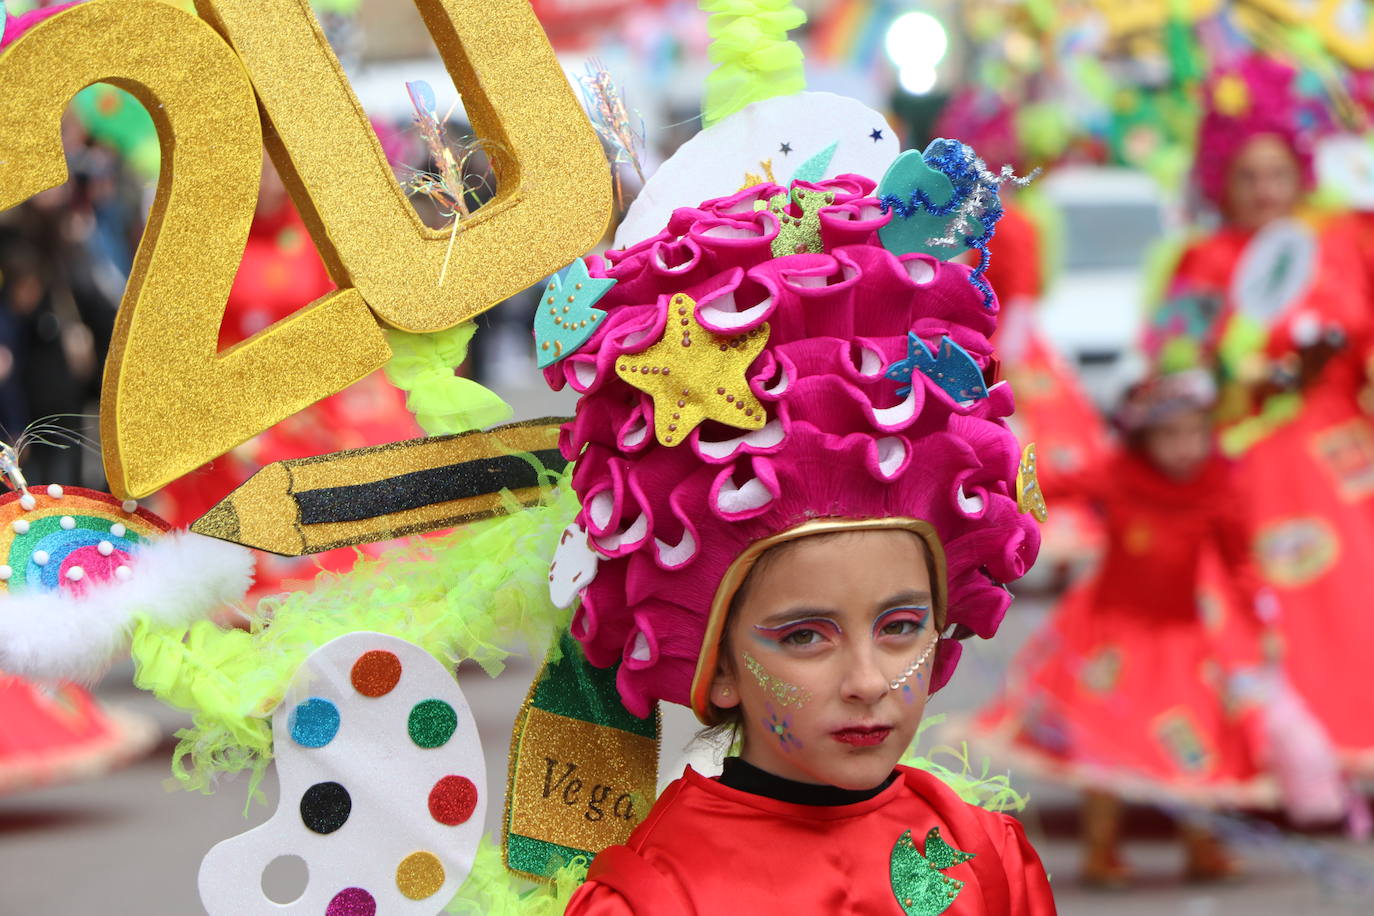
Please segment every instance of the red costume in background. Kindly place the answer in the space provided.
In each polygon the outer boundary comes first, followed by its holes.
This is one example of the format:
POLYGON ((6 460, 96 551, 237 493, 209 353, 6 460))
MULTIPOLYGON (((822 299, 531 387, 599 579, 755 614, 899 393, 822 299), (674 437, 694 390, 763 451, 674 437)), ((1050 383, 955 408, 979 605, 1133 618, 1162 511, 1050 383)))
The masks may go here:
MULTIPOLYGON (((1082 389, 1072 368, 1044 337, 1035 324, 1034 310, 1044 293, 1039 236, 1034 222, 1009 203, 990 245, 991 259, 985 276, 997 293, 1000 305, 999 328, 994 338, 1002 364, 1002 373, 1017 393, 1016 413, 1009 420, 1022 443, 1035 443, 1041 463, 1063 473, 1072 473, 1099 463, 1107 454, 1108 440, 1102 419, 1082 389)), ((1096 518, 1084 505, 1072 499, 1059 502, 1042 528, 1041 562, 1076 560, 1099 549, 1102 537, 1096 518)))
POLYGON ((1258 584, 1249 556, 1243 496, 1233 486, 1231 464, 1213 456, 1192 482, 1174 482, 1135 454, 1123 453, 1093 471, 1062 480, 1047 475, 1044 481, 1050 499, 1072 492, 1101 508, 1105 522, 1108 547, 1098 576, 1067 594, 1044 629, 1022 650, 1012 669, 1005 698, 980 717, 980 725, 1011 744, 1018 757, 1048 775, 1091 788, 1134 794, 1159 794, 1234 805, 1273 804, 1276 788, 1261 776, 1257 762, 1258 709, 1234 707, 1225 688, 1228 673, 1258 663, 1258 629, 1252 615, 1227 608, 1253 608, 1258 584), (1219 564, 1230 593, 1199 608, 1199 578, 1207 562, 1219 564))
MULTIPOLYGON (((1366 686, 1374 656, 1374 615, 1369 612, 1366 580, 1374 549, 1374 424, 1358 403, 1367 381, 1365 370, 1374 319, 1358 249, 1348 223, 1334 220, 1319 232, 1319 258, 1310 287, 1270 328, 1265 353, 1271 360, 1293 350, 1293 325, 1309 316, 1342 330, 1348 343, 1302 391, 1299 412, 1248 447, 1238 459, 1238 487, 1245 493, 1254 526, 1252 549, 1261 577, 1276 590, 1282 610, 1278 625, 1284 641, 1284 662, 1291 682, 1326 729, 1348 766, 1374 772, 1374 694, 1366 686)), ((1216 328, 1224 328, 1234 306, 1227 298, 1231 280, 1251 235, 1240 230, 1224 229, 1187 249, 1174 276, 1174 295, 1211 294, 1224 303, 1216 328)))
POLYGON ((0 673, 0 794, 60 782, 94 777, 146 753, 157 741, 161 734, 153 721, 115 710, 103 709, 85 690, 73 684, 44 686, 0 673))
POLYGON ((952 916, 1048 916, 1056 911, 1045 872, 1016 819, 967 804, 935 776, 900 766, 897 779, 878 795, 853 805, 817 806, 785 802, 730 788, 688 769, 663 794, 626 845, 610 847, 595 858, 588 879, 569 904, 569 916, 685 916, 726 913, 871 916, 946 913, 952 916), (935 849, 946 845, 971 856, 957 856, 957 864, 942 863, 935 849), (908 831, 915 849, 893 850, 908 831), (931 828, 939 828, 938 841, 930 841, 931 828))

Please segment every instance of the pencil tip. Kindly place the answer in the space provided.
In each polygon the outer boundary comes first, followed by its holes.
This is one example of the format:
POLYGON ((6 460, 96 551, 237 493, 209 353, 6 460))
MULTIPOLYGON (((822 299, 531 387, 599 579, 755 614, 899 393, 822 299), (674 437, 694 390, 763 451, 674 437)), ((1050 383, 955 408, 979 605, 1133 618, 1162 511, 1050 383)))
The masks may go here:
POLYGON ((191 531, 203 535, 237 543, 240 536, 239 518, 230 499, 217 504, 191 524, 191 531))

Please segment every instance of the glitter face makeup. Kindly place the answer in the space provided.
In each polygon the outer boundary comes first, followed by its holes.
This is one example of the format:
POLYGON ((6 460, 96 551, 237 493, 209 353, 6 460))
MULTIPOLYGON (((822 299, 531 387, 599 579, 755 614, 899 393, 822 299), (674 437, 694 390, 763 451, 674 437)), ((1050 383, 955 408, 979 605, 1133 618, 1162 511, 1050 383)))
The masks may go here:
POLYGON ((799 686, 791 684, 769 674, 753 656, 745 652, 743 658, 746 667, 757 683, 783 707, 800 707, 808 701, 811 695, 809 691, 799 686))

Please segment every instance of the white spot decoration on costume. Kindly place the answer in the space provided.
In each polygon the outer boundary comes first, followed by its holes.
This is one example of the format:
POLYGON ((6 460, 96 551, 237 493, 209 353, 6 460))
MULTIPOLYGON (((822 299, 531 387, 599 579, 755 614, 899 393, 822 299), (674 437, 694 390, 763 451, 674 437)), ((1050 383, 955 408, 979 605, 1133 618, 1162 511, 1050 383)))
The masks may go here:
POLYGON ((1309 288, 1314 275, 1317 256, 1317 242, 1312 232, 1296 220, 1281 220, 1272 223, 1254 236, 1243 252, 1230 287, 1230 295, 1240 313, 1267 327, 1283 316, 1289 309, 1309 288))
POLYGON ((756 102, 699 132, 654 172, 630 207, 615 236, 615 247, 626 247, 656 235, 668 222, 673 210, 690 202, 728 196, 748 185, 748 175, 765 180, 770 169, 777 184, 786 186, 802 164, 825 162, 824 179, 847 173, 880 177, 901 151, 896 135, 881 114, 853 99, 825 92, 804 92, 756 102))
POLYGON ((298 670, 286 697, 273 714, 274 754, 281 788, 279 808, 265 824, 214 846, 202 861, 198 882, 202 901, 210 916, 331 916, 360 913, 430 915, 442 912, 470 872, 483 829, 487 788, 484 760, 474 718, 462 692, 444 664, 414 644, 383 634, 360 632, 339 637, 313 652, 298 670), (262 892, 262 873, 275 859, 295 855, 305 860, 309 880, 301 896, 285 906, 272 901, 262 892))
POLYGON ((549 588, 551 603, 560 608, 569 608, 584 588, 594 580, 601 558, 591 546, 586 532, 575 523, 565 528, 560 537, 549 572, 549 588))

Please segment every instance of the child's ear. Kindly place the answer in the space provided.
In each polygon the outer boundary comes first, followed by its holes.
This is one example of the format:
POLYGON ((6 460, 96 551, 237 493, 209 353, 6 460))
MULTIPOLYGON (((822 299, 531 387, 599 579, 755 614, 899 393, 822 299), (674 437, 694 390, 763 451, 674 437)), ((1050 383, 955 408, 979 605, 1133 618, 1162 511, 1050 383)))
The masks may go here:
POLYGON ((727 709, 736 707, 741 703, 735 675, 723 662, 718 668, 710 690, 710 701, 716 708, 727 709))

